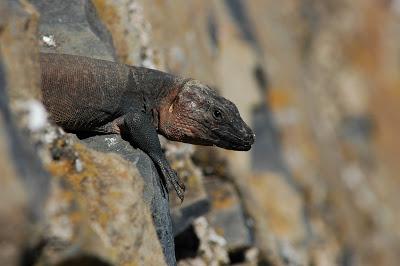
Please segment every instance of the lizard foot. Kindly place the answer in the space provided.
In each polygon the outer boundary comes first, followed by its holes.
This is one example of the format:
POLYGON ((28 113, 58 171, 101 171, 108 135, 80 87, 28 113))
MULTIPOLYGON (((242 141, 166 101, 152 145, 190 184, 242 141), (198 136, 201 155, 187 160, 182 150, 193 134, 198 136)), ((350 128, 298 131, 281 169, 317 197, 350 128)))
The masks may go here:
POLYGON ((172 186, 176 192, 178 197, 180 198, 181 202, 183 202, 184 198, 185 186, 183 182, 180 179, 177 174, 171 167, 167 166, 168 167, 163 167, 161 168, 167 184, 167 187, 171 187, 172 186))

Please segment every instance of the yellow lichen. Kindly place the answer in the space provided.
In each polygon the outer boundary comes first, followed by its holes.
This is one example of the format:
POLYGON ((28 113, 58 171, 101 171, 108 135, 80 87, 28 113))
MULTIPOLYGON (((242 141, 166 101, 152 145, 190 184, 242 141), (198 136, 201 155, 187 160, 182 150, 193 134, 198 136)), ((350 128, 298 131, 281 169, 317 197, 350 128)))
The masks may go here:
POLYGON ((213 199, 212 203, 213 207, 213 209, 224 209, 232 207, 235 203, 235 200, 229 192, 222 190, 214 190, 216 191, 212 191, 211 195, 213 199))

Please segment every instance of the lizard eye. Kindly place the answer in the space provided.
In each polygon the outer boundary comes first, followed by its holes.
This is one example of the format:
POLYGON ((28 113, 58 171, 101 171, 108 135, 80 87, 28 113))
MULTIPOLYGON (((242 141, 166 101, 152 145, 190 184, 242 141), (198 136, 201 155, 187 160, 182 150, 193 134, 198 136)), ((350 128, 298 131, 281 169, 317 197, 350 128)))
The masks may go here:
POLYGON ((222 112, 220 110, 216 109, 213 111, 213 117, 217 120, 223 119, 222 118, 222 112))

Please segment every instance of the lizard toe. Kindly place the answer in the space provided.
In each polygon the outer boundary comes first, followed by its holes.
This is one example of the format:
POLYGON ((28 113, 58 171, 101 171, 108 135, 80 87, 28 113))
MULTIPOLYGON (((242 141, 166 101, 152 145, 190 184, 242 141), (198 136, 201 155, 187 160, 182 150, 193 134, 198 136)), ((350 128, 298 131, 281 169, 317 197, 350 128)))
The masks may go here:
POLYGON ((180 198, 181 202, 183 202, 184 198, 185 187, 184 183, 180 180, 177 174, 173 169, 169 167, 165 167, 164 169, 163 167, 163 173, 165 178, 166 184, 167 182, 167 187, 173 187, 176 192, 178 197, 180 198))
POLYGON ((184 183, 179 177, 176 171, 173 170, 174 174, 174 177, 175 181, 181 189, 181 191, 182 189, 184 193, 185 192, 186 188, 184 183))
POLYGON ((184 184, 179 178, 175 171, 172 172, 174 173, 171 177, 171 182, 176 192, 178 197, 180 198, 181 202, 183 202, 184 198, 185 186, 184 184))
POLYGON ((181 201, 181 204, 183 202, 184 198, 184 190, 180 189, 175 189, 177 194, 177 195, 181 201))
POLYGON ((179 176, 178 178, 178 184, 180 188, 184 191, 186 191, 186 189, 185 185, 183 181, 179 179, 179 176))

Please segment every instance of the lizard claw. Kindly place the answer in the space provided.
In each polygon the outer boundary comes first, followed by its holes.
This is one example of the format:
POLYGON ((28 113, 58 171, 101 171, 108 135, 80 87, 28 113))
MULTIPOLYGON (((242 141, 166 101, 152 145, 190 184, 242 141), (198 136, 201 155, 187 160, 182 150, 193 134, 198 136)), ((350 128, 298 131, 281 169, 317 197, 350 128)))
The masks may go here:
POLYGON ((172 186, 176 192, 182 203, 184 199, 185 186, 183 182, 180 179, 175 171, 169 166, 165 167, 163 167, 162 170, 164 176, 167 183, 167 186, 172 186))
POLYGON ((174 171, 176 176, 177 182, 180 188, 185 192, 186 188, 184 183, 179 177, 176 172, 177 171, 174 171))

